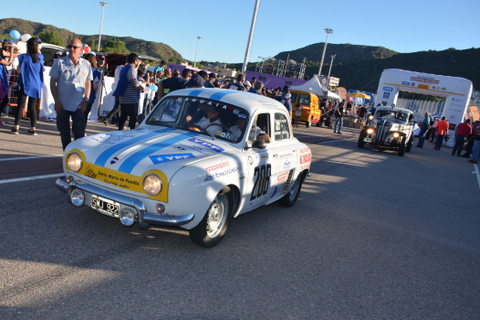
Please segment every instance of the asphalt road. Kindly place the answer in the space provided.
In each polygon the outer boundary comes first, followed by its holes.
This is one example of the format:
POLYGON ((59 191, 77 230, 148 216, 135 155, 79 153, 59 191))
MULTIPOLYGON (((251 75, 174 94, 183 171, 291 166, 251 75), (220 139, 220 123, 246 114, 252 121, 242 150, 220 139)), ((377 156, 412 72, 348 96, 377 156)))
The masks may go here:
MULTIPOLYGON (((480 190, 474 165, 461 158, 451 156, 448 147, 436 152, 428 142, 423 149, 415 148, 403 158, 389 150, 380 150, 367 145, 363 150, 356 147, 358 130, 347 128, 341 136, 323 128, 295 128, 296 136, 309 143, 313 153, 312 175, 304 184, 299 200, 293 208, 286 208, 273 204, 235 219, 221 244, 209 250, 193 244, 184 230, 155 228, 141 230, 136 226, 126 229, 116 220, 84 208, 73 208, 54 184, 55 177, 61 173, 60 140, 53 123, 39 122, 39 136, 11 135, 9 131, 12 119, 7 119, 7 125, 0 128, 0 319, 449 319, 480 319, 480 217, 478 209, 480 190)), ((88 123, 88 134, 115 129, 88 123)))

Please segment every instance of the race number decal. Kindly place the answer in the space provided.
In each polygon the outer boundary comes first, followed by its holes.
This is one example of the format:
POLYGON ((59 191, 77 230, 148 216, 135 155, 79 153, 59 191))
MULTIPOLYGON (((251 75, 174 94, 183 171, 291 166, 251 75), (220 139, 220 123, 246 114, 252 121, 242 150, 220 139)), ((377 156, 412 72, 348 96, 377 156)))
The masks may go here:
POLYGON ((249 200, 254 200, 266 194, 270 185, 271 167, 270 163, 266 165, 262 165, 254 168, 254 187, 251 194, 251 199, 249 200))

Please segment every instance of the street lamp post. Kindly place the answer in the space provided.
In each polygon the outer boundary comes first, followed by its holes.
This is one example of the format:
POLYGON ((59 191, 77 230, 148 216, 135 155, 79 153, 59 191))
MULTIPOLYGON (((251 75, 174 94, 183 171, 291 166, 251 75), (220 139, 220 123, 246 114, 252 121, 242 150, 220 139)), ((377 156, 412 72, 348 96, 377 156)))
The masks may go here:
POLYGON ((327 84, 327 88, 329 88, 330 84, 330 77, 333 63, 334 57, 335 59, 336 55, 331 55, 331 62, 329 68, 329 70, 327 78, 328 83, 327 84))
POLYGON ((103 25, 104 14, 104 10, 108 3, 103 1, 100 1, 100 5, 102 6, 102 13, 101 17, 100 26, 98 42, 97 51, 100 51, 101 37, 103 25))
POLYGON ((252 43, 257 17, 258 12, 259 10, 260 0, 256 0, 255 6, 252 18, 251 26, 248 41, 244 59, 241 72, 243 73, 241 74, 245 74, 246 70, 247 70, 248 62, 249 57, 252 43))
POLYGON ((197 43, 194 62, 194 67, 196 67, 197 54, 198 52, 199 42, 201 38, 200 36, 197 36, 197 43))
POLYGON ((319 76, 321 76, 321 72, 323 64, 326 51, 328 40, 328 38, 329 34, 333 33, 333 30, 328 28, 325 29, 326 35, 326 39, 324 45, 323 51, 319 68, 318 75, 319 76))

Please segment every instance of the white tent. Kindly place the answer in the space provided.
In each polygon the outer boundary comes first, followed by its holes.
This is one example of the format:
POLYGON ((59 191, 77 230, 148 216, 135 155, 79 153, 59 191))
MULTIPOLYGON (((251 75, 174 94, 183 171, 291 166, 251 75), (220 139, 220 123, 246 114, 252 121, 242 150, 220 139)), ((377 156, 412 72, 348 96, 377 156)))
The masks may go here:
POLYGON ((291 86, 290 89, 292 90, 308 92, 321 96, 326 96, 329 98, 337 99, 340 100, 340 96, 330 91, 328 91, 326 82, 327 80, 325 76, 320 82, 319 77, 316 74, 314 77, 305 83, 301 85, 297 86, 291 86))

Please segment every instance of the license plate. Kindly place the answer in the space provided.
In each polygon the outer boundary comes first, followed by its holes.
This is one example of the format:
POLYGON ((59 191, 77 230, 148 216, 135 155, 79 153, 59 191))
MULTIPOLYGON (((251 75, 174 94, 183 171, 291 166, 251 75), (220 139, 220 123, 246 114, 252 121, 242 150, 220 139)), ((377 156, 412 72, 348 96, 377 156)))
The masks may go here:
POLYGON ((93 209, 110 216, 118 217, 119 214, 120 204, 109 199, 104 198, 96 195, 92 195, 92 204, 91 204, 93 209))
POLYGON ((364 138, 364 142, 370 143, 372 140, 371 138, 364 138))

